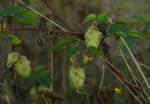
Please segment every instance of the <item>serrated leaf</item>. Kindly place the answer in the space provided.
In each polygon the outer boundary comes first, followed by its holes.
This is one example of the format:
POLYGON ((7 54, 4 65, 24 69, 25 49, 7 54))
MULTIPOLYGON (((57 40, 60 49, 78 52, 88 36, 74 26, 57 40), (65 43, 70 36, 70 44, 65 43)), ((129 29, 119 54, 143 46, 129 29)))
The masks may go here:
POLYGON ((20 45, 21 43, 21 39, 15 35, 9 35, 10 40, 12 45, 20 45))
POLYGON ((113 23, 115 24, 113 24, 108 28, 108 32, 112 34, 111 35, 119 36, 120 38, 120 36, 125 37, 127 36, 127 34, 130 30, 131 29, 127 26, 122 24, 113 23))
POLYGON ((39 15, 30 10, 27 9, 20 6, 15 6, 13 7, 7 8, 1 11, 0 12, 0 18, 2 18, 6 16, 10 16, 14 18, 17 22, 27 25, 31 24, 32 25, 37 24, 39 19, 39 15))
POLYGON ((116 24, 112 24, 108 29, 108 32, 112 35, 120 37, 125 37, 132 38, 133 40, 133 38, 137 39, 141 39, 142 37, 142 36, 141 32, 139 32, 131 29, 133 28, 129 27, 125 24, 114 23, 116 24))
POLYGON ((97 16, 94 14, 90 14, 85 18, 84 23, 90 23, 97 20, 97 16))
POLYGON ((107 24, 108 22, 109 17, 108 12, 104 11, 106 12, 102 12, 102 13, 98 15, 98 20, 100 24, 107 24))
POLYGON ((40 19, 39 16, 39 15, 32 11, 25 9, 21 12, 21 13, 15 16, 16 21, 26 25, 31 25, 38 24, 40 19))

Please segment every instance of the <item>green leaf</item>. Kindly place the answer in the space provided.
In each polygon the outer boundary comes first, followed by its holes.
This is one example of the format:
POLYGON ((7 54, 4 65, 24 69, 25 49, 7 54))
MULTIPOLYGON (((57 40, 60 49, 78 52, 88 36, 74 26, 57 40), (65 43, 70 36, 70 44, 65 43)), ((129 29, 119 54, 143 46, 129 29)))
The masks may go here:
POLYGON ((41 84, 43 84, 48 87, 49 86, 50 86, 51 81, 49 75, 49 71, 48 70, 43 67, 45 66, 41 66, 37 67, 35 72, 30 75, 29 80, 33 83, 31 84, 36 84, 39 80, 41 84))
POLYGON ((73 37, 67 36, 63 36, 65 37, 61 37, 61 39, 59 39, 52 45, 54 46, 49 49, 49 52, 53 52, 58 51, 62 49, 66 46, 71 44, 71 43, 75 42, 75 39, 73 37))
POLYGON ((146 16, 144 16, 143 21, 147 23, 150 23, 150 15, 146 16))
POLYGON ((89 47, 88 50, 93 54, 97 56, 101 55, 102 54, 102 50, 100 49, 98 49, 94 47, 89 47))
POLYGON ((20 45, 21 43, 21 39, 15 35, 9 35, 10 40, 12 45, 20 45))
POLYGON ((97 20, 97 16, 94 14, 90 14, 85 18, 84 23, 90 23, 97 20))
POLYGON ((139 32, 131 29, 133 28, 129 27, 125 24, 116 23, 114 24, 113 24, 109 27, 108 32, 112 35, 120 37, 126 37, 130 38, 134 39, 132 38, 137 39, 141 39, 142 37, 142 36, 141 32, 139 32))
POLYGON ((74 48, 70 48, 67 53, 67 56, 70 57, 71 57, 79 53, 80 52, 80 48, 78 47, 72 47, 74 48))
POLYGON ((113 24, 108 28, 108 32, 112 34, 111 35, 118 36, 121 37, 119 36, 126 37, 127 35, 127 34, 130 30, 130 28, 126 25, 115 23, 113 24))
POLYGON ((9 16, 14 16, 20 11, 20 7, 15 7, 17 6, 13 7, 10 7, 0 11, 0 17, 9 16))
POLYGON ((98 15, 98 20, 100 24, 107 24, 108 22, 109 17, 108 12, 104 11, 106 12, 102 12, 102 13, 98 15))
POLYGON ((23 24, 28 25, 33 25, 38 24, 40 19, 39 15, 32 11, 25 9, 23 10, 22 11, 20 14, 16 15, 15 16, 16 21, 23 24))
POLYGON ((129 18, 128 18, 127 22, 134 24, 138 24, 142 22, 143 21, 143 17, 139 16, 133 16, 129 18))
POLYGON ((27 25, 31 25, 30 24, 32 25, 37 24, 39 19, 41 18, 39 18, 40 16, 39 15, 32 11, 27 9, 20 6, 15 6, 13 7, 7 8, 1 11, 0 12, 0 19, 1 19, 6 16, 10 16, 14 18, 17 22, 27 25))
POLYGON ((134 31, 129 31, 128 34, 129 37, 133 38, 137 38, 142 39, 142 34, 140 32, 134 31))

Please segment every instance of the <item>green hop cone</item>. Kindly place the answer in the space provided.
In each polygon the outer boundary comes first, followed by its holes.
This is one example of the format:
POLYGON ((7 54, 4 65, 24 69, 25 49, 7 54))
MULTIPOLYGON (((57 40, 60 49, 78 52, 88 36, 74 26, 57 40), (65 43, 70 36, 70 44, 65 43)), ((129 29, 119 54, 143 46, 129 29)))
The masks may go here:
POLYGON ((32 87, 30 91, 30 95, 32 100, 37 104, 42 104, 43 100, 42 95, 38 92, 38 88, 36 87, 32 87))
POLYGON ((33 99, 37 101, 38 101, 39 97, 37 90, 35 87, 32 87, 30 91, 30 94, 33 99))
POLYGON ((12 65, 16 63, 18 60, 20 56, 19 53, 15 52, 12 52, 8 54, 7 61, 7 66, 8 68, 12 67, 12 65))
POLYGON ((94 48, 98 49, 99 46, 101 41, 102 33, 101 32, 97 30, 98 29, 94 27, 90 27, 85 35, 85 43, 88 49, 89 48, 94 48))
POLYGON ((97 20, 97 16, 94 14, 90 14, 85 18, 84 23, 90 23, 97 20))
POLYGON ((14 67, 15 70, 18 74, 19 75, 24 78, 28 78, 31 72, 30 61, 24 56, 20 56, 20 58, 16 63, 14 67))
POLYGON ((85 79, 85 72, 83 68, 79 67, 73 67, 70 69, 69 76, 69 81, 72 88, 78 92, 83 88, 85 79))
POLYGON ((42 93, 50 92, 50 89, 42 85, 40 86, 39 86, 37 90, 39 93, 44 92, 42 93))

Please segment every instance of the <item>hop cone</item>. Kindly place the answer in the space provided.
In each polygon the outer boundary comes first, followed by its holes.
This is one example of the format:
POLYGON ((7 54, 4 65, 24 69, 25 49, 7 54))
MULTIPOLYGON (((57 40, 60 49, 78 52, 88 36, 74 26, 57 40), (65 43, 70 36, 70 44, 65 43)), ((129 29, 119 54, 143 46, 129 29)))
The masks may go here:
POLYGON ((12 65, 16 63, 19 58, 20 54, 19 56, 19 53, 15 52, 12 52, 8 54, 7 61, 7 65, 9 68, 13 66, 12 65))
POLYGON ((24 78, 26 78, 30 75, 31 71, 30 62, 25 56, 20 56, 20 58, 17 62, 14 67, 15 70, 18 74, 19 75, 24 78))
POLYGON ((72 67, 70 70, 69 75, 69 79, 71 87, 78 92, 80 89, 81 91, 81 89, 84 85, 85 77, 85 73, 83 68, 79 67, 72 67))
POLYGON ((99 46, 101 40, 102 34, 101 32, 96 29, 98 28, 90 27, 85 35, 85 43, 88 49, 89 48, 96 48, 96 50, 99 46))

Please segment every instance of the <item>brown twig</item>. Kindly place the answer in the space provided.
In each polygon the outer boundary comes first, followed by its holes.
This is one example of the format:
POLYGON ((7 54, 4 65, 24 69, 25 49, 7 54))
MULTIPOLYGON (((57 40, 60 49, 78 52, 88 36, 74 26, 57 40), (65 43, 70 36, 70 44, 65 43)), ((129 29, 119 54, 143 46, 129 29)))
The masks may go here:
MULTIPOLYGON (((8 31, 12 32, 21 31, 39 31, 39 32, 41 31, 46 32, 44 31, 52 32, 46 29, 32 28, 12 28, 8 31)), ((84 33, 82 32, 68 32, 60 31, 62 34, 67 35, 72 35, 77 37, 81 39, 84 39, 84 33)), ((0 33, 4 33, 6 31, 0 30, 0 33)))
POLYGON ((119 79, 131 89, 135 91, 133 92, 138 91, 142 91, 142 88, 136 86, 130 83, 119 71, 119 70, 110 63, 108 62, 107 58, 102 58, 101 56, 101 58, 107 65, 111 70, 115 76, 119 79))

